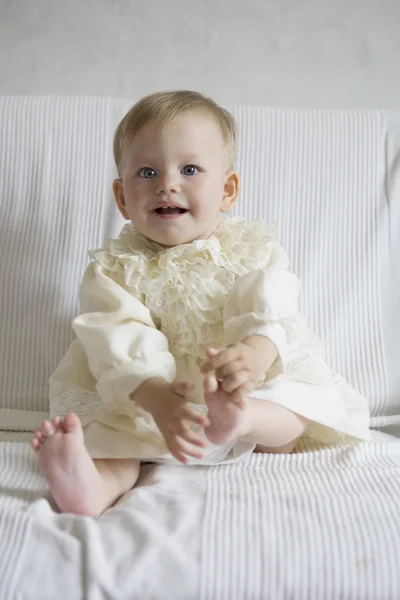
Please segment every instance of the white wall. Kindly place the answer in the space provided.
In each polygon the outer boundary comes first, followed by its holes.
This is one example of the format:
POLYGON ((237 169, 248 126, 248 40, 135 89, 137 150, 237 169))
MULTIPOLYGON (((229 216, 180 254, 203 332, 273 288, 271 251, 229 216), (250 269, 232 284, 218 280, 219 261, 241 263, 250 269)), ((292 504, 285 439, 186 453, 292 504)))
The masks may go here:
POLYGON ((105 95, 135 98, 155 89, 190 88, 205 92, 224 104, 243 103, 289 106, 375 107, 400 109, 400 0, 68 0, 0 0, 0 94, 44 94, 105 95))

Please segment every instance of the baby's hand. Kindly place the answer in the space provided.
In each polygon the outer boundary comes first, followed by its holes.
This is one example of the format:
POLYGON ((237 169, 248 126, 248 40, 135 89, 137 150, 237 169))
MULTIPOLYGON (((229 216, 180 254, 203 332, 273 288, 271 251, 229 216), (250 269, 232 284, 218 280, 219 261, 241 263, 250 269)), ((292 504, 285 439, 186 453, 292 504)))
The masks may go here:
POLYGON ((194 423, 206 427, 209 423, 207 417, 200 415, 189 406, 186 400, 187 396, 193 389, 193 385, 186 383, 178 384, 166 384, 160 395, 158 402, 154 403, 151 413, 157 425, 164 437, 167 446, 172 455, 179 461, 183 463, 187 463, 187 456, 202 459, 204 455, 203 450, 205 446, 205 440, 197 434, 189 427, 189 423, 194 423))
MULTIPOLYGON (((201 372, 206 375, 214 373, 223 390, 231 395, 234 402, 242 405, 246 395, 260 385, 264 378, 265 374, 277 355, 275 346, 266 338, 257 335, 257 341, 252 337, 243 342, 239 342, 219 351, 210 348, 206 351, 209 358, 201 368, 201 372)), ((213 382, 209 379, 205 386, 212 392, 213 382)))

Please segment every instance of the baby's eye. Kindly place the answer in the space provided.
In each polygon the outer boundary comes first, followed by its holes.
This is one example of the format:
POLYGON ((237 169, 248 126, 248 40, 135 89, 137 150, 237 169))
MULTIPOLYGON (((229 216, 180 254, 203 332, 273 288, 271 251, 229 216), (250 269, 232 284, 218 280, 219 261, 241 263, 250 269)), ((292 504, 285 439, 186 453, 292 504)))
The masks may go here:
POLYGON ((185 165, 180 172, 186 176, 192 176, 198 173, 198 170, 196 166, 192 165, 185 165))
POLYGON ((144 167, 138 173, 140 177, 147 178, 152 178, 156 176, 156 173, 154 169, 148 167, 144 167))

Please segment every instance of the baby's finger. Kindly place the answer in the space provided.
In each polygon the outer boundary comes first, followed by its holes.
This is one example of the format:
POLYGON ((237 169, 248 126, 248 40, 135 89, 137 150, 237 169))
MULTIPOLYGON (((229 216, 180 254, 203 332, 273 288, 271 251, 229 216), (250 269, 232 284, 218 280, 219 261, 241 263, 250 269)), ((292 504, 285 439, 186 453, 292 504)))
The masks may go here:
POLYGON ((222 389, 227 393, 231 394, 237 389, 243 385, 248 383, 250 378, 250 374, 247 370, 243 370, 229 376, 222 381, 221 385, 222 389))
POLYGON ((180 462, 184 464, 188 463, 187 462, 187 458, 183 452, 181 451, 177 442, 177 437, 174 433, 165 437, 165 441, 168 449, 171 454, 180 462))
POLYGON ((178 452, 182 453, 186 456, 189 456, 194 458, 201 459, 204 457, 204 451, 200 448, 197 447, 186 441, 180 437, 176 437, 176 444, 178 452))
POLYGON ((215 374, 218 379, 224 379, 229 376, 237 372, 241 371, 245 369, 245 365, 243 359, 238 359, 228 363, 217 369, 215 374))
POLYGON ((225 349, 221 351, 216 355, 212 358, 204 363, 201 368, 201 373, 205 374, 211 371, 214 371, 226 364, 235 360, 239 357, 239 350, 235 347, 231 347, 225 349))
POLYGON ((231 396, 232 401, 237 404, 239 408, 244 408, 244 402, 248 394, 255 388, 252 382, 248 382, 248 383, 241 386, 235 390, 231 396))
POLYGON ((212 358, 221 352, 221 350, 217 350, 216 348, 206 348, 206 353, 208 357, 208 358, 212 358))
POLYGON ((183 419, 202 426, 207 427, 209 424, 209 420, 207 416, 198 413, 192 409, 187 405, 185 405, 180 408, 180 415, 183 419))
POLYGON ((177 447, 173 446, 174 447, 169 447, 169 450, 173 457, 180 462, 184 464, 186 464, 188 461, 187 457, 179 450, 178 449, 177 447))
POLYGON ((206 445, 206 441, 199 435, 194 432, 185 425, 183 424, 180 430, 179 434, 182 439, 183 439, 187 442, 199 447, 200 448, 204 448, 206 445))
POLYGON ((177 394, 183 397, 190 393, 194 389, 194 385, 192 383, 186 382, 180 382, 182 383, 177 383, 173 385, 173 391, 177 394))
POLYGON ((212 358, 217 355, 220 351, 220 350, 213 348, 207 348, 206 351, 207 356, 210 358, 212 358))

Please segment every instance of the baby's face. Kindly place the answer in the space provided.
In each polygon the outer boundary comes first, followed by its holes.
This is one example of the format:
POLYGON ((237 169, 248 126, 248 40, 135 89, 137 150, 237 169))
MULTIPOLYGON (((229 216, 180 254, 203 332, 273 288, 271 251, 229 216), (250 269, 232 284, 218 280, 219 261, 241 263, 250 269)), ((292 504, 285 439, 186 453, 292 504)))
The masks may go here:
POLYGON ((121 180, 114 181, 114 191, 118 205, 124 217, 132 221, 137 230, 150 239, 166 246, 173 246, 209 237, 217 227, 220 213, 228 210, 235 201, 238 190, 238 178, 235 172, 229 171, 221 133, 217 123, 208 115, 184 114, 163 129, 152 123, 140 130, 124 153, 121 180))

